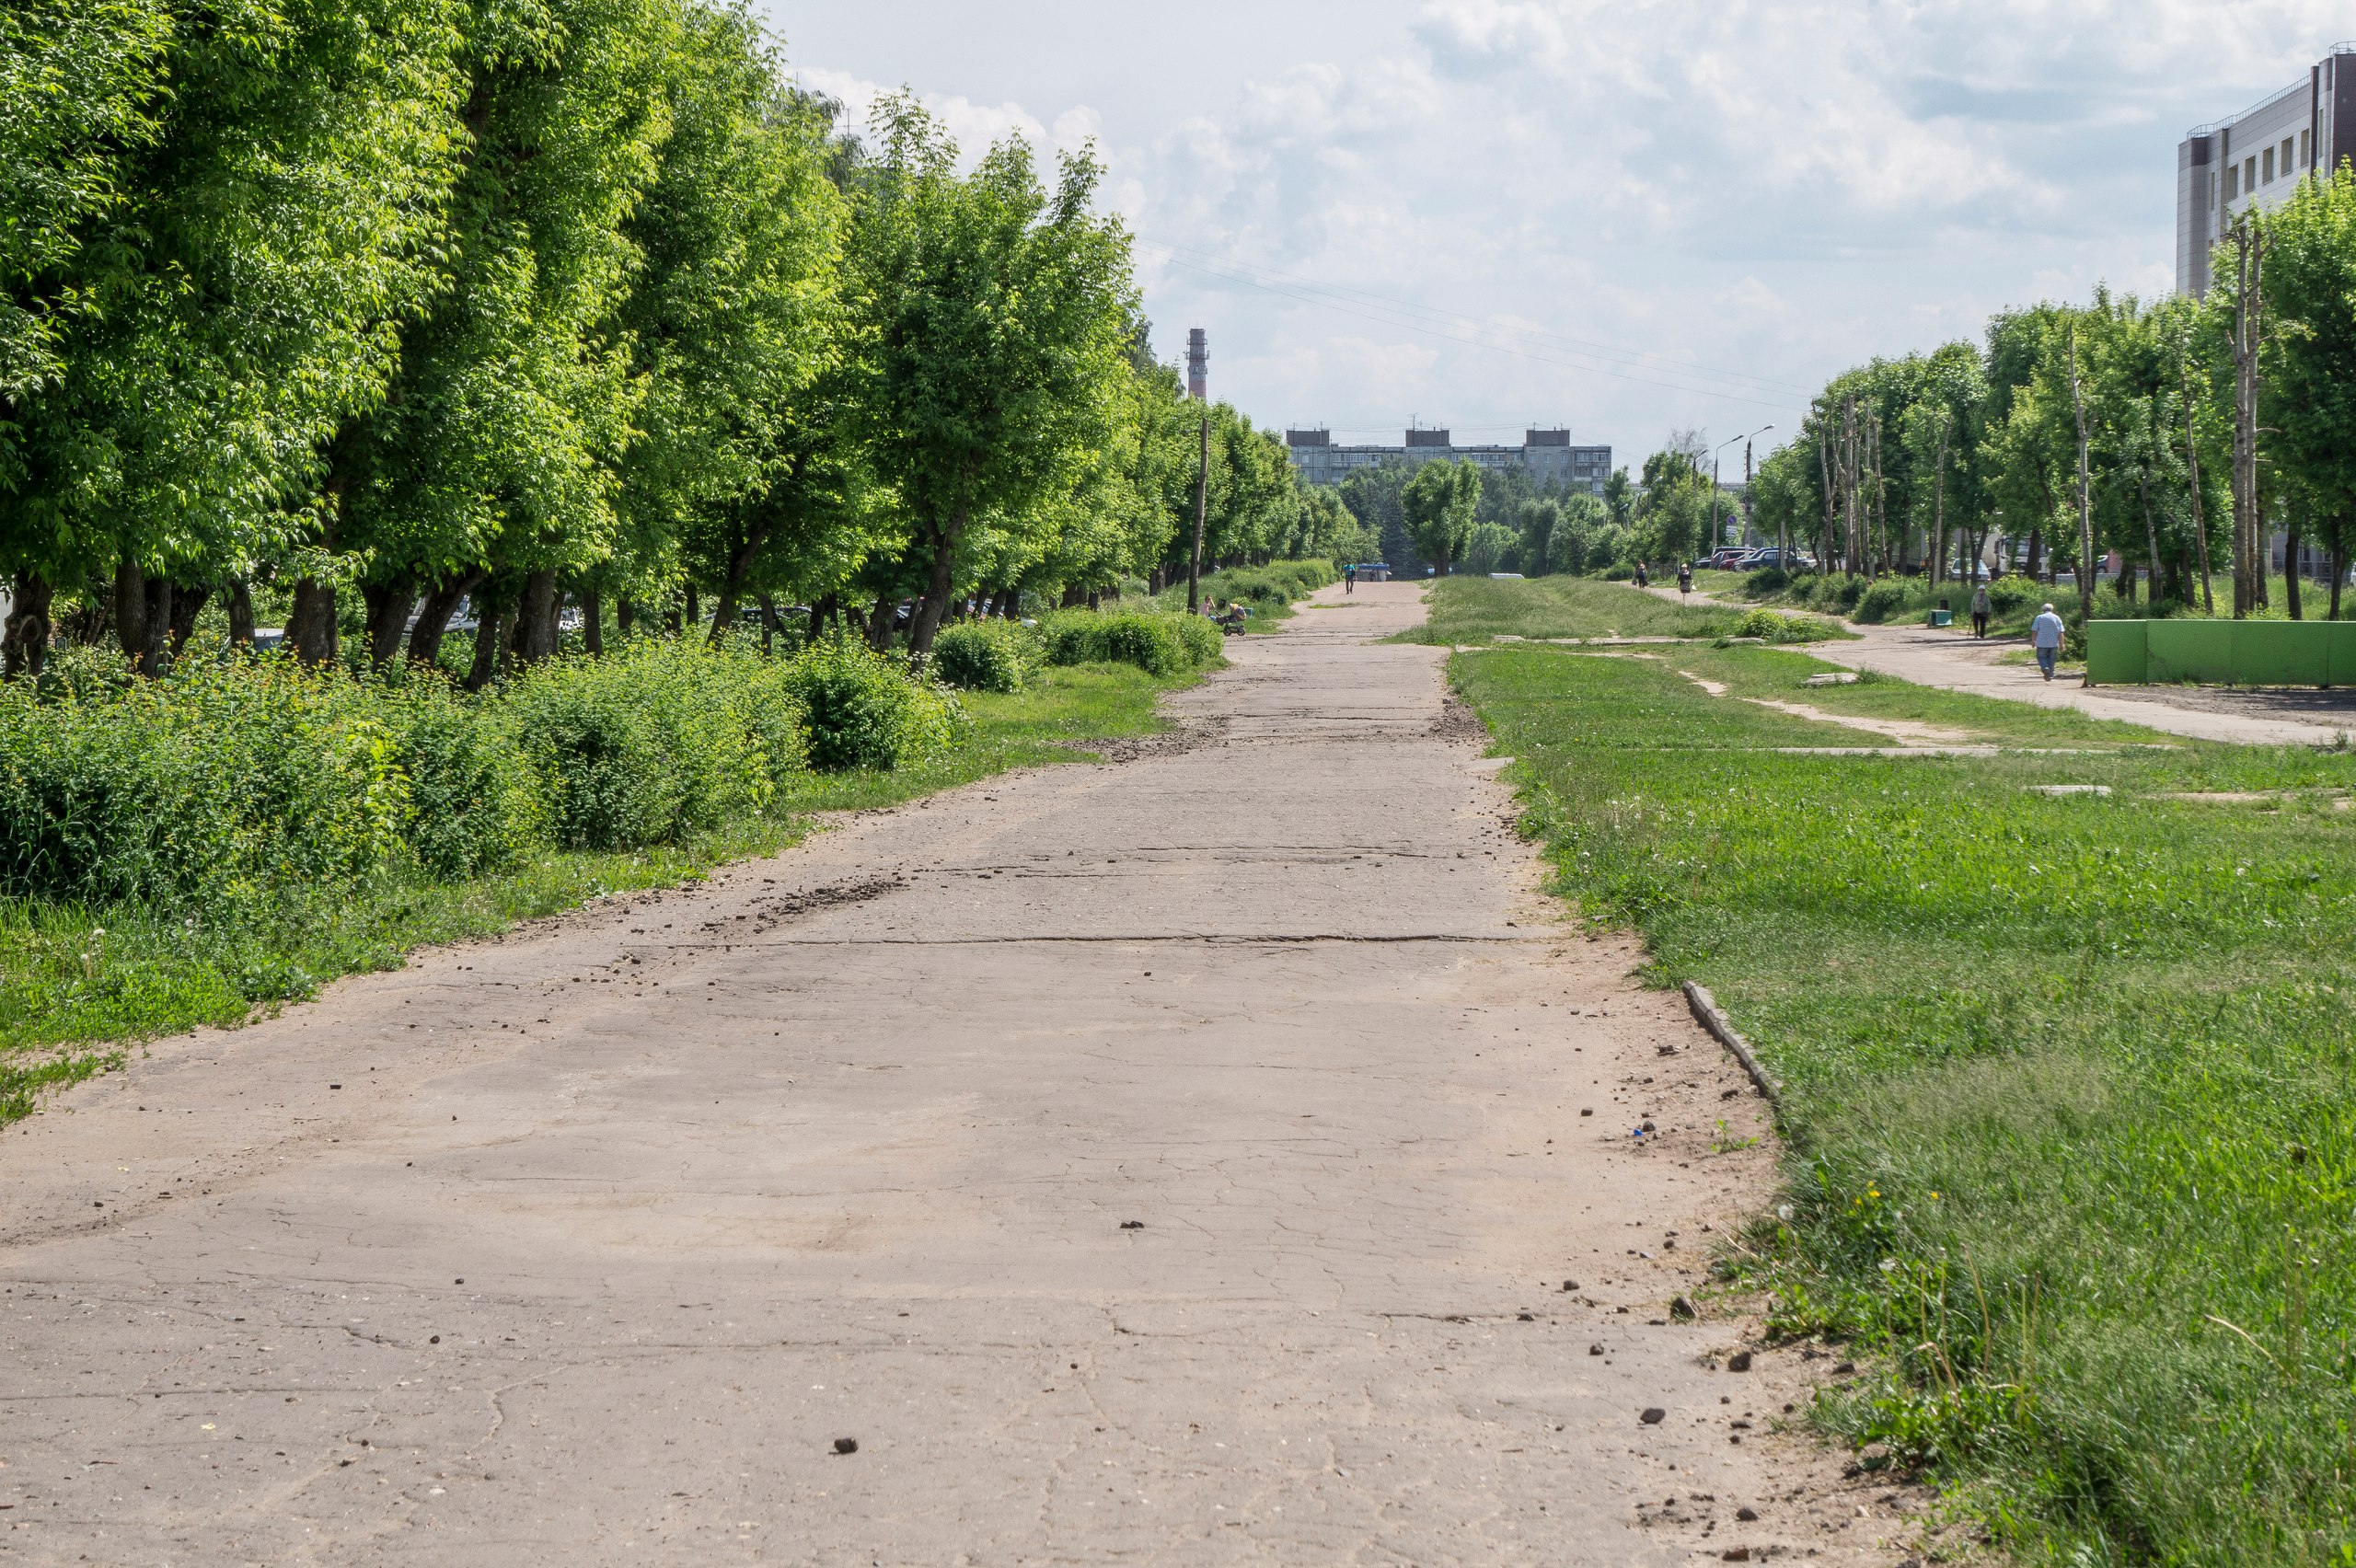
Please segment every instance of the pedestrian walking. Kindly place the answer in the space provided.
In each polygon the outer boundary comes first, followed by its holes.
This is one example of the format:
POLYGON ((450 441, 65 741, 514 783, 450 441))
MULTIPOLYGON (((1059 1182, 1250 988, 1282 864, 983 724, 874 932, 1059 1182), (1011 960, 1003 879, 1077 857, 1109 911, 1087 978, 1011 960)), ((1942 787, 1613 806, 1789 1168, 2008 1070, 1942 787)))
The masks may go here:
POLYGON ((1345 580, 1345 595, 1354 594, 1357 577, 1357 567, 1353 565, 1346 569, 1345 580))
POLYGON ((2064 636, 2064 623, 2056 612, 2052 603, 2045 603, 2031 627, 2032 641, 2043 677, 2048 683, 2053 679, 2064 636))
POLYGON ((1985 639, 1992 608, 1988 590, 1984 583, 1976 588, 1971 602, 1970 614, 1975 639, 1985 639))
POLYGON ((1680 562, 1678 575, 1678 583, 1681 602, 1689 595, 1692 586, 1692 570, 1690 563, 1680 562))
POLYGON ((1649 578, 1646 563, 1640 561, 1635 565, 1634 575, 1634 582, 1640 588, 1649 588, 1649 578))

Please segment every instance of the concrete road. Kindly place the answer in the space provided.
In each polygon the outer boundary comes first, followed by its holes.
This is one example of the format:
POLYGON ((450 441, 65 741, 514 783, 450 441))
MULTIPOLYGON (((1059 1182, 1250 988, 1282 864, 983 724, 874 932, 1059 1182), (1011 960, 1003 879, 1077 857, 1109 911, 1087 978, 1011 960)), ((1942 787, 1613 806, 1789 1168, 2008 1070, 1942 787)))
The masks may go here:
POLYGON ((1796 1352, 1723 1369, 1751 1331, 1703 1296, 1704 1258, 1767 1189, 1760 1102, 1671 998, 1633 987, 1626 945, 1588 939, 1544 898, 1469 717, 1444 705, 1438 651, 1373 641, 1420 616, 1416 587, 1379 584, 1233 648, 1235 666, 1174 703, 1184 734, 1120 762, 1035 770, 860 819, 696 889, 618 902, 344 984, 270 1023, 167 1042, 0 1138, 0 1562, 117 1564, 1688 1563, 1778 1545, 1836 1563, 1900 1562, 1903 1498, 1774 1425, 1804 1390, 1796 1352))

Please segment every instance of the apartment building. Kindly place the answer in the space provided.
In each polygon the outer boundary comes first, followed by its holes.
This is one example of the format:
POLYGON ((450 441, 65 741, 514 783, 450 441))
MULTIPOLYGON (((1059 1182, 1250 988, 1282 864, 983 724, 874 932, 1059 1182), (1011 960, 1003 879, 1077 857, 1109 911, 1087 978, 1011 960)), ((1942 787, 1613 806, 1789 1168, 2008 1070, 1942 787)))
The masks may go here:
POLYGON ((1401 445, 1334 444, 1330 431, 1321 428, 1288 428, 1285 440, 1292 466, 1303 479, 1319 484, 1337 484, 1354 470, 1375 467, 1394 456, 1415 464, 1436 459, 1469 461, 1487 472, 1519 467, 1541 487, 1551 482, 1600 495, 1611 468, 1611 448, 1607 445, 1573 445, 1568 429, 1527 429, 1521 445, 1490 444, 1457 445, 1448 429, 1409 429, 1401 445))
POLYGON ((2312 67, 2308 77, 2284 87, 2229 121, 2193 128, 2178 145, 2176 271, 2178 294, 2204 294, 2212 282, 2212 248, 2238 213, 2254 205, 2263 210, 2287 200, 2299 178, 2356 157, 2356 43, 2341 43, 2312 67), (2342 58, 2350 61, 2350 78, 2341 82, 2336 67, 2342 58))

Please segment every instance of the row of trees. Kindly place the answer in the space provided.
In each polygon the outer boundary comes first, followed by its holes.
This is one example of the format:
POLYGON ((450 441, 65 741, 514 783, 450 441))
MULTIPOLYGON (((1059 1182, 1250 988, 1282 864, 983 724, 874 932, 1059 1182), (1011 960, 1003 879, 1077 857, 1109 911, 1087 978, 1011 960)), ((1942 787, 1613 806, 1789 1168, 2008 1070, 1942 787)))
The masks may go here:
POLYGON ((2212 571, 2230 572, 2234 615, 2266 606, 2273 537, 2285 539, 2287 612, 2302 616, 2301 559, 2321 552, 2335 617, 2356 536, 2356 168, 2345 162, 2332 178, 2309 179, 2280 208, 2240 214, 2218 252, 2218 284, 2207 297, 2145 302, 2098 288, 2090 304, 2009 309, 1989 322, 1984 346, 1962 342, 1844 372, 1818 395, 1797 438, 1768 458, 1753 490, 1756 525, 1770 537, 1814 548, 1824 568, 1871 576, 1888 571, 1969 572, 1994 543, 2033 577, 2071 571, 2085 583, 2108 554, 2121 558, 2120 597, 2213 611, 2212 571))
POLYGON ((1611 473, 1600 496, 1558 481, 1538 482, 1519 467, 1484 471, 1470 461, 1411 463, 1402 457, 1352 472, 1338 488, 1341 502, 1385 559, 1400 570, 1446 571, 1460 566, 1477 572, 1508 571, 1530 575, 1600 571, 1631 566, 1639 559, 1664 560, 1699 538, 1707 502, 1697 498, 1690 433, 1673 434, 1669 455, 1657 455, 1646 467, 1648 489, 1639 490, 1623 467, 1611 473))
POLYGON ((250 635, 256 591, 286 606, 288 639, 306 660, 433 661, 462 598, 480 611, 477 675, 494 651, 527 662, 555 651, 560 605, 579 604, 593 650, 605 623, 682 625, 708 594, 715 633, 747 599, 797 599, 874 629, 910 597, 919 653, 955 604, 1094 593, 1190 560, 1198 509, 1212 561, 1348 550, 1359 530, 1337 501, 1297 488, 1280 445, 1229 407, 1193 404, 1151 353, 1121 225, 1094 210, 1100 167, 1083 153, 1043 174, 1025 143, 1003 141, 967 170, 947 134, 908 97, 885 99, 863 139, 841 125, 838 106, 791 85, 773 42, 733 0, 21 0, 0 23, 0 568, 12 581, 6 669, 37 669, 55 621, 89 640, 110 633, 148 671, 185 640, 206 605, 226 603, 232 635, 250 635))

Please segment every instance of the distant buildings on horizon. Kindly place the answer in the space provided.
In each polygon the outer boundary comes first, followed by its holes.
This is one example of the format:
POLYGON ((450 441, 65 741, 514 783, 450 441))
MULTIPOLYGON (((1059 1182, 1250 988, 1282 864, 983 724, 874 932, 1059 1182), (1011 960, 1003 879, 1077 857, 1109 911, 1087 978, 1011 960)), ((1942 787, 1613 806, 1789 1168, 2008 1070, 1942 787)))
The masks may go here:
POLYGON ((1468 461, 1487 472, 1519 468, 1539 486, 1552 482, 1600 496, 1612 467, 1610 445, 1573 445, 1568 429, 1528 429, 1521 445, 1489 444, 1456 445, 1448 429, 1408 429, 1402 445, 1335 444, 1325 428, 1288 428, 1284 438, 1292 467, 1303 479, 1316 484, 1336 485, 1353 472, 1395 458, 1415 465, 1437 459, 1468 461))

